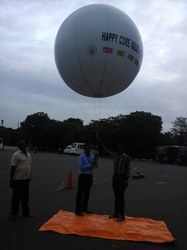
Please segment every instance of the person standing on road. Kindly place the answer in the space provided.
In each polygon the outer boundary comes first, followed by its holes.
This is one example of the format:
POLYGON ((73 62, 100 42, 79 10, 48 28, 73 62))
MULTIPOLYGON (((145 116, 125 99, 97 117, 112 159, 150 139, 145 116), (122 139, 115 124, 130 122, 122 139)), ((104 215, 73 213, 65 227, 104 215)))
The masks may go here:
POLYGON ((123 221, 125 218, 125 193, 126 189, 128 186, 128 181, 130 174, 130 160, 128 156, 125 152, 125 150, 122 144, 118 144, 117 147, 117 152, 113 152, 108 149, 103 143, 101 139, 98 136, 98 139, 105 151, 109 153, 113 158, 113 175, 112 186, 114 194, 114 213, 108 217, 111 218, 116 218, 118 222, 119 221, 123 221))
POLYGON ((29 204, 29 184, 31 180, 31 167, 32 161, 30 153, 27 150, 26 146, 25 141, 20 141, 18 144, 18 150, 12 155, 11 160, 10 182, 9 185, 12 189, 12 196, 11 215, 11 219, 15 219, 17 217, 19 210, 20 203, 21 203, 22 211, 23 216, 28 217, 33 217, 30 213, 29 204))
POLYGON ((85 144, 84 147, 84 151, 79 157, 79 162, 80 172, 78 182, 78 188, 76 198, 76 203, 75 214, 79 216, 83 216, 85 212, 86 213, 91 213, 88 209, 88 207, 89 195, 92 184, 93 174, 93 168, 96 167, 97 167, 96 156, 92 155, 90 151, 90 146, 89 144, 85 144))

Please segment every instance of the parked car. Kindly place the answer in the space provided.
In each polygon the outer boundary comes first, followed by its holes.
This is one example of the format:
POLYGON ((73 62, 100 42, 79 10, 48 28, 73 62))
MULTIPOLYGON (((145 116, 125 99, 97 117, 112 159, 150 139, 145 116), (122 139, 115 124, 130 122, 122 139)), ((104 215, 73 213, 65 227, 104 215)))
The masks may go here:
POLYGON ((170 145, 168 146, 159 146, 157 150, 157 158, 160 163, 177 163, 178 155, 178 153, 180 146, 176 145, 177 146, 170 145))
MULTIPOLYGON (((85 143, 74 142, 70 145, 68 145, 64 151, 64 153, 74 154, 76 155, 80 155, 83 151, 84 153, 84 147, 85 143)), ((95 154, 98 154, 98 150, 97 145, 90 145, 91 147, 91 152, 95 154)))
POLYGON ((64 149, 64 153, 67 154, 71 154, 71 145, 69 145, 64 149))
POLYGON ((72 142, 71 149, 71 153, 74 154, 79 155, 84 151, 84 147, 85 143, 80 143, 74 142, 73 144, 72 142))

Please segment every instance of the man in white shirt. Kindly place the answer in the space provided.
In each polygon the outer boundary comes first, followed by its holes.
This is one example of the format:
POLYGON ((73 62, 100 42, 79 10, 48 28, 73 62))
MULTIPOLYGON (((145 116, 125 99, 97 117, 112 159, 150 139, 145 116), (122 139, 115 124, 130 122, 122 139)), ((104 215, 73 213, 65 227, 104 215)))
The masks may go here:
POLYGON ((31 166, 32 162, 30 153, 27 150, 26 145, 24 141, 20 141, 18 144, 18 150, 12 155, 11 160, 10 182, 10 186, 12 189, 12 200, 11 215, 11 219, 15 219, 18 214, 19 210, 20 202, 22 209, 22 213, 24 217, 32 217, 29 210, 29 184, 31 180, 31 166))

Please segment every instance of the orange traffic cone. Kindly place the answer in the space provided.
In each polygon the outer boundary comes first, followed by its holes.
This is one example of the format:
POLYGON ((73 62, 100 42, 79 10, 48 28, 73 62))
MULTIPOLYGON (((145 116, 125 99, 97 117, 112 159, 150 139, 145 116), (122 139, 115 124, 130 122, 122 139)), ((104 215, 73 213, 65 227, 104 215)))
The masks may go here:
POLYGON ((73 189, 73 183, 72 172, 70 169, 68 177, 67 182, 66 188, 71 189, 73 189))

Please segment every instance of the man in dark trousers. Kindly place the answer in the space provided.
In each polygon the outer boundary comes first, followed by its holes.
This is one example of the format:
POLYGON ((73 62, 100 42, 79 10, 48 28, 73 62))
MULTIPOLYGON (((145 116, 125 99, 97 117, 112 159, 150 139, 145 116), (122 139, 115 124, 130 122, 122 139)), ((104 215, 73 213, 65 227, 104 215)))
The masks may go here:
POLYGON ((130 160, 128 156, 125 152, 124 148, 122 144, 118 144, 117 147, 117 152, 113 152, 108 149, 103 143, 100 137, 97 138, 104 150, 110 154, 113 158, 113 175, 112 186, 114 194, 114 213, 108 217, 111 218, 116 218, 117 221, 123 221, 125 218, 125 191, 128 186, 128 181, 130 173, 130 160))
POLYGON ((31 178, 31 166, 32 162, 30 153, 27 150, 26 145, 24 141, 20 141, 18 144, 18 150, 14 153, 13 154, 11 160, 10 182, 9 186, 12 188, 12 200, 11 215, 11 219, 16 219, 17 215, 18 215, 20 203, 22 208, 22 213, 24 217, 32 217, 29 210, 29 185, 31 178))
POLYGON ((86 213, 90 213, 90 211, 88 209, 88 203, 90 190, 92 185, 93 173, 93 168, 96 167, 96 158, 90 151, 90 146, 89 144, 85 144, 84 147, 84 152, 80 155, 79 160, 79 164, 80 172, 78 182, 78 188, 76 198, 76 203, 75 214, 79 216, 83 216, 85 212, 86 213))
POLYGON ((125 153, 122 145, 119 144, 117 153, 113 153, 113 165, 114 169, 113 176, 113 180, 112 185, 114 193, 114 214, 109 218, 117 218, 117 221, 123 221, 125 218, 125 200, 124 195, 125 197, 125 191, 128 186, 128 181, 130 173, 130 162, 129 158, 125 153))

